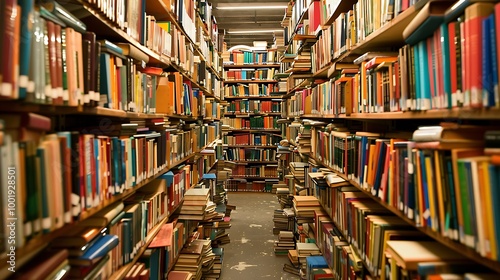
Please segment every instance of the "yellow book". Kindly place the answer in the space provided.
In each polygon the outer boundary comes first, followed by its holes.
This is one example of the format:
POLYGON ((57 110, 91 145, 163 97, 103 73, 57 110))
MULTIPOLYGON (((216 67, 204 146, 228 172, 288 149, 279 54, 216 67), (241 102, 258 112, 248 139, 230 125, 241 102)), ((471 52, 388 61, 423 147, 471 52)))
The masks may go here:
POLYGON ((422 190, 421 169, 419 152, 416 148, 411 151, 415 154, 415 177, 416 179, 415 186, 417 190, 417 199, 415 212, 416 218, 415 220, 418 226, 419 224, 420 226, 425 225, 424 220, 424 214, 425 208, 423 195, 422 190))
POLYGON ((490 180, 489 163, 488 161, 481 162, 483 184, 482 184, 484 191, 484 197, 481 197, 485 203, 483 204, 485 208, 485 220, 486 230, 489 237, 489 245, 487 240, 486 247, 489 250, 489 254, 486 256, 494 260, 498 259, 497 245, 497 241, 495 237, 494 217, 491 197, 492 197, 490 180))
POLYGON ((435 173, 434 173, 436 180, 436 189, 438 209, 439 213, 438 214, 440 231, 441 235, 445 236, 449 236, 446 228, 445 227, 445 208, 444 204, 445 200, 444 192, 442 183, 441 178, 446 175, 442 173, 441 166, 442 159, 441 154, 439 150, 434 150, 434 165, 435 173))
POLYGON ((369 183, 371 188, 372 184, 371 186, 372 179, 370 179, 374 176, 371 174, 375 172, 372 170, 374 158, 375 156, 376 145, 375 144, 371 144, 370 146, 369 144, 369 154, 367 167, 365 179, 365 184, 364 188, 368 188, 369 183))
POLYGON ((424 160, 425 162, 425 166, 427 181, 427 191, 429 202, 429 211, 431 224, 431 228, 435 231, 439 230, 438 229, 437 222, 437 213, 436 208, 434 179, 435 175, 433 171, 432 160, 429 156, 425 156, 424 160))

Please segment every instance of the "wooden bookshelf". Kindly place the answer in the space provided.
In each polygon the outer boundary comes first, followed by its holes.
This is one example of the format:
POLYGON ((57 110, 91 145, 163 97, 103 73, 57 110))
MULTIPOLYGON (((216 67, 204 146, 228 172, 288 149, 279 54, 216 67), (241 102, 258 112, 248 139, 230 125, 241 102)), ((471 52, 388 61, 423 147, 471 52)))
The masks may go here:
POLYGON ((389 205, 384 202, 379 198, 374 196, 371 192, 360 186, 354 180, 348 179, 346 175, 337 171, 326 165, 322 163, 323 162, 316 159, 316 161, 332 171, 342 178, 350 183, 362 192, 369 196, 372 199, 403 220, 423 233, 453 250, 462 255, 476 261, 481 264, 498 273, 500 273, 500 265, 497 261, 485 258, 471 248, 445 237, 438 233, 427 227, 417 226, 415 222, 407 217, 404 213, 390 205, 389 205))
POLYGON ((224 115, 227 116, 243 117, 256 116, 280 116, 281 114, 282 113, 272 112, 260 112, 248 113, 230 112, 225 112, 224 115))
POLYGON ((92 26, 92 31, 98 35, 109 39, 111 38, 120 41, 128 42, 149 56, 150 60, 147 64, 158 66, 163 68, 170 65, 170 58, 159 55, 132 38, 124 31, 116 27, 115 23, 106 18, 97 11, 88 3, 82 0, 77 0, 78 4, 67 3, 65 6, 71 13, 74 9, 78 11, 78 16, 88 26, 92 26))
POLYGON ((224 99, 227 100, 244 99, 253 99, 266 100, 270 100, 274 99, 279 100, 281 99, 281 96, 264 96, 250 95, 248 96, 225 96, 224 99))
POLYGON ((267 148, 276 148, 279 146, 271 145, 225 145, 225 147, 234 148, 267 148))
POLYGON ((264 128, 260 129, 232 129, 224 130, 223 128, 223 131, 228 132, 243 132, 256 133, 261 132, 259 133, 264 133, 279 132, 282 130, 278 129, 271 129, 264 128))
POLYGON ((255 80, 247 79, 245 80, 224 80, 224 84, 231 84, 248 83, 254 83, 265 84, 276 83, 279 81, 273 80, 255 80))
POLYGON ((280 66, 280 65, 275 63, 263 64, 255 64, 249 63, 247 64, 224 64, 224 69, 233 69, 252 68, 279 68, 280 66))

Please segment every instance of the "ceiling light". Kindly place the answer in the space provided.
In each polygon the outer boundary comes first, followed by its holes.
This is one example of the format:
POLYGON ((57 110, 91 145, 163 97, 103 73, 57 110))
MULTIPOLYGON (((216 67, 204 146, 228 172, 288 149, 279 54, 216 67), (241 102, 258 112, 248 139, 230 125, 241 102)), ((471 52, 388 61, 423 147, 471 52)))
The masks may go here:
POLYGON ((232 3, 219 3, 216 8, 220 10, 247 10, 268 9, 283 9, 287 7, 287 4, 279 3, 275 3, 259 4, 261 3, 251 4, 251 3, 244 5, 240 5, 232 3))
POLYGON ((227 33, 230 34, 243 34, 260 33, 271 33, 279 31, 283 31, 282 30, 274 29, 255 29, 253 30, 228 30, 227 33))

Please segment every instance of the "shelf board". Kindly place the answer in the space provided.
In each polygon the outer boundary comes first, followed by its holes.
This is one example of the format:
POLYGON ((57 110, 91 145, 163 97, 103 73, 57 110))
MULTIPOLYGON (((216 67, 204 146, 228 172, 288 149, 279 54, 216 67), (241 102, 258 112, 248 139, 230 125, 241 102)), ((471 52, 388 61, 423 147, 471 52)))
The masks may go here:
POLYGON ((247 64, 224 64, 224 69, 232 69, 251 68, 279 68, 280 66, 280 64, 273 63, 267 64, 257 64, 249 63, 247 64))
POLYGON ((258 83, 265 84, 276 83, 279 81, 273 80, 252 80, 246 79, 248 80, 224 80, 224 84, 230 84, 247 83, 258 83))
POLYGON ((223 132, 241 132, 258 133, 258 132, 262 133, 277 132, 281 132, 281 130, 279 129, 268 129, 262 128, 264 129, 231 129, 223 130, 223 132))
POLYGON ((313 78, 327 78, 328 72, 333 63, 331 62, 330 62, 317 71, 313 73, 313 78))
POLYGON ((408 218, 404 213, 392 206, 382 201, 378 197, 374 197, 371 192, 358 185, 355 181, 348 179, 346 175, 337 171, 326 165, 322 163, 323 162, 316 159, 315 160, 325 166, 329 169, 337 174, 344 179, 348 181, 362 192, 366 194, 375 201, 406 222, 417 229, 438 242, 463 255, 489 268, 498 273, 500 273, 500 263, 494 260, 488 259, 483 257, 473 249, 466 246, 462 244, 445 237, 429 228, 425 227, 417 226, 413 220, 408 218))
POLYGON ((224 98, 225 100, 244 99, 259 99, 266 100, 277 99, 281 99, 282 96, 280 95, 278 96, 225 96, 224 98))
POLYGON ((268 149, 272 148, 275 149, 279 146, 271 145, 228 145, 224 147, 235 148, 250 148, 254 149, 255 148, 268 149))
POLYGON ((277 177, 266 177, 250 176, 244 175, 240 176, 234 175, 236 176, 230 176, 231 179, 253 180, 257 180, 274 179, 280 179, 277 177))
POLYGON ((281 116, 281 113, 273 112, 275 113, 270 112, 266 112, 248 113, 241 113, 227 112, 223 114, 225 115, 224 116, 244 117, 257 116, 281 116))
POLYGON ((348 116, 344 114, 340 114, 337 116, 333 115, 307 114, 300 115, 301 118, 332 119, 343 119, 364 120, 368 119, 389 120, 402 120, 425 119, 454 119, 461 120, 459 119, 468 120, 496 120, 500 119, 500 109, 496 108, 454 108, 452 109, 437 109, 425 111, 386 112, 382 113, 353 113, 348 116))
POLYGON ((83 22, 87 24, 87 26, 93 26, 92 31, 96 32, 97 36, 102 36, 108 39, 113 39, 122 42, 126 42, 131 44, 149 56, 150 60, 148 64, 152 64, 164 68, 170 64, 170 58, 163 56, 161 56, 150 49, 144 46, 136 40, 131 37, 124 31, 117 27, 116 23, 113 22, 104 16, 88 3, 82 0, 77 0, 82 9, 73 10, 74 4, 68 3, 72 7, 69 12, 74 12, 75 16, 82 19, 83 22))

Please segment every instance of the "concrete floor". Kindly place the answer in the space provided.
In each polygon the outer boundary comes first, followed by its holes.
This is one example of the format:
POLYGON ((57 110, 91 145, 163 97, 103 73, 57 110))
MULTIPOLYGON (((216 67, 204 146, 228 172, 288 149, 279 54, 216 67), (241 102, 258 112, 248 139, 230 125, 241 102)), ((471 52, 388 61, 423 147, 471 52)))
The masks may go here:
POLYGON ((236 210, 231 211, 231 228, 227 230, 231 240, 229 244, 222 245, 224 249, 223 267, 220 280, 274 279, 289 280, 297 280, 299 277, 283 271, 283 265, 290 262, 287 256, 274 256, 273 243, 278 240, 277 235, 273 235, 273 211, 280 208, 275 194, 267 193, 239 192, 230 192, 228 195, 228 204, 236 206, 236 210))

